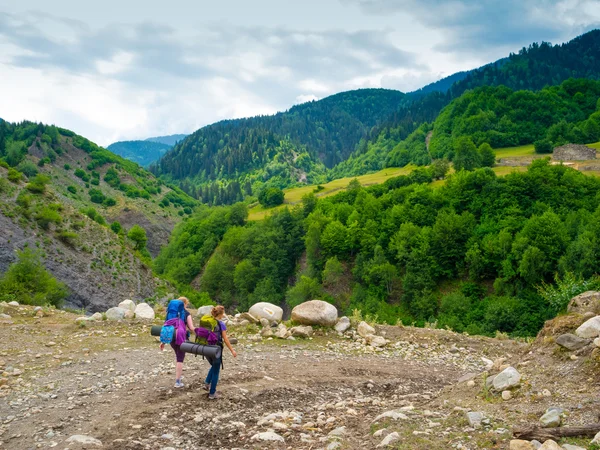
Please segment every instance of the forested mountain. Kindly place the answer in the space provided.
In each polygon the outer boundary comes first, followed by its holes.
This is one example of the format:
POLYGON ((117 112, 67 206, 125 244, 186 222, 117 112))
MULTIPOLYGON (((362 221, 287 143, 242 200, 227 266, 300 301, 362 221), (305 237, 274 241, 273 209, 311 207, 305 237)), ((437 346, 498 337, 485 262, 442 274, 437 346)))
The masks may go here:
MULTIPOLYGON (((27 255, 28 260, 44 258, 46 266, 54 276, 68 287, 67 305, 97 310, 111 306, 125 295, 141 299, 155 295, 156 283, 149 268, 150 260, 167 241, 175 224, 191 214, 197 202, 176 188, 171 188, 135 163, 128 161, 65 129, 29 122, 16 124, 0 121, 0 220, 2 231, 0 257, 0 273, 15 260, 15 251, 30 247, 40 250, 40 255, 27 255)), ((8 287, 0 283, 0 296, 14 295, 7 292, 8 287)))
POLYGON ((147 138, 145 141, 158 143, 167 145, 171 147, 175 145, 178 142, 182 141, 188 134, 175 134, 173 135, 163 136, 147 138))
MULTIPOLYGON (((407 95, 399 111, 395 114, 380 127, 379 133, 371 133, 371 139, 361 144, 348 160, 337 166, 332 173, 336 177, 358 175, 368 170, 378 170, 384 167, 401 163, 413 162, 417 164, 426 164, 429 158, 425 151, 425 141, 410 149, 410 156, 404 155, 398 160, 398 150, 394 155, 388 154, 406 137, 407 123, 411 123, 414 131, 425 122, 432 123, 443 108, 468 90, 486 86, 507 86, 513 90, 525 90, 536 91, 548 86, 557 85, 570 78, 600 79, 600 30, 593 30, 564 44, 552 46, 548 43, 534 44, 496 62, 471 71, 459 74, 458 80, 448 88, 447 81, 453 80, 454 75, 407 95), (423 111, 427 113, 415 118, 415 111, 423 111)), ((409 147, 405 142, 396 150, 409 147)))
POLYGON ((111 144, 106 148, 116 154, 121 156, 126 159, 133 161, 144 167, 146 167, 159 159, 170 149, 172 148, 172 145, 156 142, 144 140, 138 140, 134 141, 122 141, 111 144))
POLYGON ((372 129, 395 112, 404 96, 401 92, 381 89, 364 89, 334 95, 325 99, 294 106, 290 110, 271 116, 263 116, 245 119, 223 121, 203 128, 189 136, 170 151, 152 168, 153 172, 174 180, 193 179, 194 184, 199 185, 216 180, 237 180, 244 183, 246 175, 251 182, 269 180, 276 175, 287 183, 308 179, 313 171, 322 171, 324 166, 331 167, 347 158, 360 140, 366 138, 372 129))

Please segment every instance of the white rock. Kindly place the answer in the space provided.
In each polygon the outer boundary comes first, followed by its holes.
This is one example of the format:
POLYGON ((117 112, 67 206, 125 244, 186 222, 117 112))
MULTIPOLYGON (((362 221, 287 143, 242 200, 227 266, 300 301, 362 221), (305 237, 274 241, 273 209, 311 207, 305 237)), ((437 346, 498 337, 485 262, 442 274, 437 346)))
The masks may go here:
POLYGON ((334 441, 336 442, 331 442, 326 448, 326 450, 336 450, 342 447, 342 444, 338 441, 334 441))
POLYGON ((102 321, 103 317, 101 313, 99 312, 97 312, 88 318, 88 320, 93 321, 102 321))
POLYGON ((136 306, 135 311, 135 317, 139 319, 144 319, 153 320, 155 317, 155 313, 153 309, 149 304, 145 303, 140 303, 136 306))
POLYGON ((260 302, 253 305, 248 311, 251 315, 260 320, 260 319, 264 318, 270 321, 282 322, 283 315, 283 311, 280 307, 270 303, 266 302, 260 302))
POLYGON ((351 326, 351 324, 349 318, 345 316, 342 316, 338 321, 335 326, 335 330, 338 332, 343 333, 348 330, 351 326))
POLYGON ((341 426, 336 428, 330 432, 328 434, 329 437, 341 437, 347 434, 347 430, 345 426, 341 426))
POLYGON ((400 439, 400 436, 398 432, 393 432, 389 434, 377 445, 377 448, 382 448, 391 445, 400 439))
POLYGON ((117 307, 113 307, 106 311, 106 314, 107 320, 121 320, 125 318, 125 313, 126 315, 127 310, 117 307))
POLYGON ((198 308, 196 315, 196 317, 201 317, 205 315, 210 315, 213 307, 213 305, 206 305, 198 308))
POLYGON ((118 307, 123 308, 121 309, 129 310, 133 312, 134 312, 136 307, 135 302, 129 299, 127 299, 119 303, 118 307))
POLYGON ((485 417, 484 413, 480 412, 470 411, 472 412, 467 412, 467 417, 469 424, 471 427, 476 429, 481 427, 482 422, 485 418, 485 417))
POLYGON ((288 329, 287 328, 284 324, 280 324, 277 329, 275 333, 275 337, 282 339, 286 339, 289 335, 288 329))
POLYGON ((579 446, 568 444, 562 444, 562 448, 565 450, 587 450, 584 448, 579 446))
POLYGON ((9 304, 7 305, 14 306, 19 306, 19 303, 16 301, 12 301, 7 303, 9 304))
POLYGON ((336 324, 338 317, 338 312, 336 307, 329 303, 319 300, 311 300, 298 305, 292 310, 291 319, 296 322, 305 325, 333 326, 336 324))
POLYGON ((386 346, 387 344, 387 340, 381 336, 372 335, 368 335, 366 338, 368 343, 373 347, 377 348, 386 346))
POLYGON ((283 437, 276 433, 271 431, 266 431, 268 432, 263 432, 255 434, 251 439, 253 441, 272 441, 283 442, 285 441, 283 437))
POLYGON ((101 446, 103 445, 101 441, 95 438, 89 436, 83 435, 74 435, 70 437, 65 441, 68 442, 79 443, 85 445, 90 445, 101 446))
POLYGON ((364 321, 361 321, 358 326, 357 329, 358 334, 362 337, 365 338, 369 335, 375 335, 375 329, 364 321))
POLYGON ((551 440, 546 440, 539 449, 540 450, 562 450, 561 448, 555 441, 551 440))
POLYGON ((260 322, 259 319, 254 316, 248 312, 243 312, 245 313, 240 314, 239 319, 248 321, 248 322, 253 324, 257 324, 260 322))
POLYGON ((122 318, 127 319, 132 319, 136 316, 135 315, 134 311, 129 310, 125 310, 124 317, 122 318))
POLYGON ((540 418, 540 422, 543 428, 552 427, 559 427, 561 424, 561 418, 560 411, 551 408, 546 410, 545 414, 540 418))
POLYGON ((507 401, 511 399, 512 399, 512 392, 508 390, 504 390, 501 395, 503 400, 507 401))
POLYGON ((521 377, 520 373, 512 367, 508 367, 494 378, 492 385, 496 391, 502 391, 512 387, 516 386, 520 383, 521 377))
POLYGON ((88 317, 82 316, 77 318, 76 317, 75 322, 78 323, 82 322, 86 322, 90 319, 88 317))
POLYGON ((600 337, 599 337, 595 339, 594 340, 593 342, 596 347, 600 347, 600 337))
POLYGON ((590 443, 591 444, 593 444, 600 445, 600 432, 598 432, 595 436, 590 443))
POLYGON ((595 316, 582 324, 575 332, 576 335, 583 338, 595 338, 600 336, 600 316, 595 316))
POLYGON ((297 326, 290 329, 291 335, 295 337, 306 338, 308 338, 312 336, 314 331, 312 327, 310 326, 297 326))
POLYGON ((376 417, 373 421, 373 423, 379 422, 380 420, 388 418, 392 420, 408 420, 408 417, 404 414, 394 410, 390 410, 383 413, 376 417))

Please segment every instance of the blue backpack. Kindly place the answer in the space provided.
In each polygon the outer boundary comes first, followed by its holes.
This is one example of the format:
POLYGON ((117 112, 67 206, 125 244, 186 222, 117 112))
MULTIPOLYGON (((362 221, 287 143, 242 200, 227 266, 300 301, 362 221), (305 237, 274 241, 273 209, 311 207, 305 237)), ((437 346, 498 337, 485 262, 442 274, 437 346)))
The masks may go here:
POLYGON ((185 321, 185 310, 183 301, 179 300, 171 300, 168 305, 166 313, 166 317, 165 322, 171 319, 178 318, 185 321))
POLYGON ((173 326, 163 326, 161 329, 160 338, 160 342, 164 344, 170 344, 173 340, 175 332, 175 327, 173 326))

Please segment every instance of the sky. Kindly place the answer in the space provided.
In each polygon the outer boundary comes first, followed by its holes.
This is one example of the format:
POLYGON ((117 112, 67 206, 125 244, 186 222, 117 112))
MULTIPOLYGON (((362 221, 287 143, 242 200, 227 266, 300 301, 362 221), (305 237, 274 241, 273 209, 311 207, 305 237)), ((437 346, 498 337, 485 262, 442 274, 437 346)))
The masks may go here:
POLYGON ((533 42, 563 43, 591 29, 600 28, 600 0, 449 0, 221 0, 217 2, 202 0, 105 0, 98 2, 67 0, 6 0, 0 3, 0 118, 11 121, 29 120, 62 126, 105 146, 116 141, 192 132, 201 127, 220 120, 284 111, 293 105, 351 89, 380 87, 408 92, 456 72, 471 69, 503 57, 533 42))

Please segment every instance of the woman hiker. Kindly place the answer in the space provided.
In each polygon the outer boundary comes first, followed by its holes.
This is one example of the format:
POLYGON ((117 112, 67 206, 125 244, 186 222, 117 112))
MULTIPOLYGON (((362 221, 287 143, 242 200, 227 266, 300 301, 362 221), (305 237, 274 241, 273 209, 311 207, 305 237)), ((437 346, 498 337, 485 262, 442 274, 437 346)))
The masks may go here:
MULTIPOLYGON (((219 378, 223 355, 222 357, 222 353, 220 358, 212 359, 208 359, 208 361, 211 365, 211 367, 206 378, 204 387, 202 388, 209 391, 208 399, 213 400, 219 397, 219 395, 216 389, 219 378)), ((212 308, 211 313, 212 318, 217 321, 217 330, 215 330, 220 336, 220 345, 223 346, 223 342, 227 346, 234 358, 237 357, 237 353, 233 348, 227 336, 226 330, 226 326, 223 321, 225 317, 224 307, 220 305, 212 308)))
MULTIPOLYGON (((180 297, 179 299, 170 301, 167 307, 167 314, 165 324, 175 326, 176 332, 170 344, 175 353, 176 361, 176 375, 175 388, 181 388, 185 386, 181 380, 182 376, 185 353, 180 350, 180 346, 189 337, 189 333, 186 329, 193 331, 194 327, 191 314, 188 310, 189 302, 188 298, 184 297, 180 297)), ((161 343, 160 347, 161 351, 164 349, 165 344, 161 343)))

